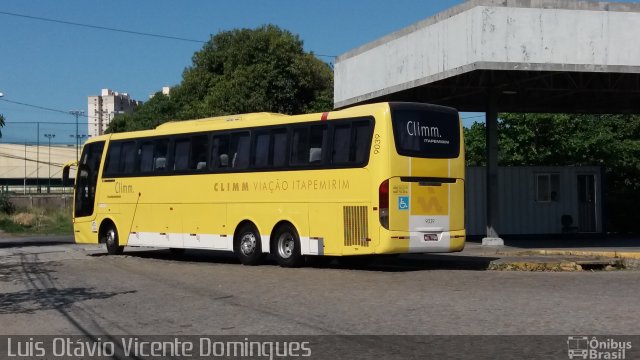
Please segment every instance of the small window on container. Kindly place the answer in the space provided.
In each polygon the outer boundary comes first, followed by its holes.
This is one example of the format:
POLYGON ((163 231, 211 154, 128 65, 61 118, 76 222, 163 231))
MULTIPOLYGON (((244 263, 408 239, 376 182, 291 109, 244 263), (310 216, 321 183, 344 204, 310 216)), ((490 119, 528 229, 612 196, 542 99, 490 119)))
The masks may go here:
POLYGON ((559 174, 536 174, 536 202, 559 202, 559 174))

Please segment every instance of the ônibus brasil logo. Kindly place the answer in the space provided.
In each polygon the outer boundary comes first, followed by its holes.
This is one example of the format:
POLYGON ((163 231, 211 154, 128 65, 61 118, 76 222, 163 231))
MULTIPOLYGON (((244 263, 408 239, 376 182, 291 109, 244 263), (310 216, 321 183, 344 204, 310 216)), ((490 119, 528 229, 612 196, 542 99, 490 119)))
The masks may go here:
POLYGON ((571 359, 617 359, 625 359, 627 354, 626 352, 632 348, 631 341, 620 341, 610 338, 599 339, 594 336, 590 338, 587 336, 569 336, 567 341, 568 353, 568 357, 571 359))

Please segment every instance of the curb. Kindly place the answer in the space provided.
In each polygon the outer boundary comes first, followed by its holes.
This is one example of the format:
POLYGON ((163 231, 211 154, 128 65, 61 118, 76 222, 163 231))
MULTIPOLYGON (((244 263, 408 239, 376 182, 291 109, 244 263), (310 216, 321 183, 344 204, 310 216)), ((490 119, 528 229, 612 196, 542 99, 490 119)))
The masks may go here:
POLYGON ((509 271, 542 272, 568 272, 591 271, 609 271, 626 269, 631 270, 638 270, 640 263, 635 260, 631 260, 608 258, 609 259, 593 260, 567 259, 531 259, 527 260, 513 259, 499 259, 490 262, 486 270, 509 271))
POLYGON ((640 259, 640 252, 618 251, 596 251, 574 250, 551 250, 542 249, 538 250, 533 250, 516 253, 518 254, 527 255, 527 254, 542 255, 569 256, 596 257, 614 258, 631 259, 640 259))

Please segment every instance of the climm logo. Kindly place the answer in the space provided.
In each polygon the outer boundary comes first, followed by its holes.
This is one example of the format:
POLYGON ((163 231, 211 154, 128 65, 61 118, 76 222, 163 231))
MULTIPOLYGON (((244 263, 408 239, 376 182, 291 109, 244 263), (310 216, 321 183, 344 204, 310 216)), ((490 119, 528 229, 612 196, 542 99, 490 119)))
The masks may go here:
POLYGON ((410 136, 414 136, 434 138, 441 138, 442 136, 438 127, 434 126, 423 126, 420 122, 414 121, 408 121, 407 124, 407 131, 410 136))

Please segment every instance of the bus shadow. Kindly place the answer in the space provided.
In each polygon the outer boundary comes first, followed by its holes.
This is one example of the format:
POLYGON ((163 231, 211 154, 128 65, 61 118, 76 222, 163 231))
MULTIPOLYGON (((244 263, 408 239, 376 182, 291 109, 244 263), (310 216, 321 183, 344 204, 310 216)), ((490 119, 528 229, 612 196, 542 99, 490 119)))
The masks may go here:
MULTIPOLYGON (((382 272, 403 272, 435 270, 487 271, 492 261, 499 259, 498 257, 453 255, 439 254, 424 254, 420 255, 384 255, 368 257, 342 257, 310 258, 304 268, 321 269, 340 269, 382 272)), ((197 263, 240 264, 233 253, 222 251, 200 250, 187 250, 182 254, 175 254, 166 249, 141 249, 132 251, 125 251, 123 256, 160 260, 197 263)), ((261 266, 278 266, 277 262, 269 255, 261 266)), ((92 256, 107 256, 106 252, 90 254, 92 256)))
POLYGON ((488 269, 492 261, 499 259, 494 257, 463 256, 457 255, 456 256, 437 254, 411 255, 411 257, 407 257, 403 255, 391 256, 380 256, 374 257, 367 261, 360 261, 356 258, 338 258, 326 266, 321 267, 330 268, 367 271, 388 272, 405 272, 435 270, 453 270, 476 271, 484 271, 488 269))

